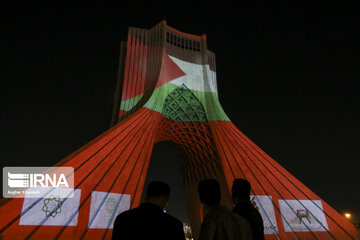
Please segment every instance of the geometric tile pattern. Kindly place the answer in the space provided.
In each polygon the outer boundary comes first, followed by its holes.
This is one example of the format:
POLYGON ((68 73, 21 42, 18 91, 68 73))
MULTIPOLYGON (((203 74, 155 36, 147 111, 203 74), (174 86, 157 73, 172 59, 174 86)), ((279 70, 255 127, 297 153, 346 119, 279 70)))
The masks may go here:
POLYGON ((206 121, 206 114, 204 108, 194 94, 183 84, 182 86, 178 88, 171 92, 165 100, 162 115, 167 118, 176 121, 188 122, 197 121, 206 121))

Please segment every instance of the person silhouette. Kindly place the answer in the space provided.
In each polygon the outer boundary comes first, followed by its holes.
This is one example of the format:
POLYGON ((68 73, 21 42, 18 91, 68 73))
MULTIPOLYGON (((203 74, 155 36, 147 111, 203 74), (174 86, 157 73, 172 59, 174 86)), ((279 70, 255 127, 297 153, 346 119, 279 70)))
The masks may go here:
POLYGON ((234 213, 230 210, 224 206, 220 204, 221 194, 220 190, 220 186, 217 180, 213 179, 205 179, 198 184, 198 188, 199 196, 200 200, 203 205, 204 209, 204 218, 202 223, 198 240, 252 240, 251 232, 251 228, 249 222, 244 218, 234 213))
POLYGON ((170 192, 170 188, 167 183, 160 181, 153 181, 148 185, 145 202, 138 207, 121 213, 115 219, 112 237, 112 240, 122 239, 123 240, 140 240, 149 239, 170 240, 168 239, 177 240, 185 240, 182 222, 165 212, 165 209, 168 203, 170 192))
POLYGON ((233 185, 231 191, 231 197, 233 202, 235 206, 232 212, 234 212, 248 220, 251 226, 253 240, 265 240, 264 233, 264 229, 263 220, 261 215, 258 210, 254 207, 250 200, 251 184, 246 179, 238 178, 233 181, 233 185))

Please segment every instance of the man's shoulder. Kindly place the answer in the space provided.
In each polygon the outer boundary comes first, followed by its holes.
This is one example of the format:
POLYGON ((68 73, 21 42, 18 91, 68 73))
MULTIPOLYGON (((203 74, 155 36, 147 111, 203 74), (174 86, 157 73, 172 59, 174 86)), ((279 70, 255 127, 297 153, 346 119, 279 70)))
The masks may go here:
POLYGON ((259 223, 257 224, 263 224, 263 219, 260 213, 257 209, 253 208, 255 209, 252 211, 253 218, 257 220, 254 220, 259 223))
POLYGON ((244 217, 253 224, 263 224, 263 219, 259 211, 250 203, 251 204, 245 204, 238 206, 237 206, 232 210, 239 215, 244 217))
POLYGON ((118 215, 117 214, 116 220, 127 219, 131 218, 133 216, 137 216, 139 214, 139 210, 138 208, 134 208, 134 209, 127 210, 123 212, 118 215))
POLYGON ((222 205, 219 205, 211 210, 204 216, 204 220, 206 219, 209 221, 217 221, 218 219, 222 219, 226 218, 233 217, 235 213, 234 213, 226 207, 222 205))
POLYGON ((234 215, 232 215, 234 219, 236 219, 237 222, 244 224, 248 224, 249 222, 245 217, 234 212, 231 213, 234 215))
POLYGON ((255 211, 258 212, 258 210, 252 205, 250 201, 246 202, 243 202, 235 206, 236 207, 232 210, 235 212, 240 213, 240 212, 247 213, 245 212, 250 213, 255 211))
POLYGON ((262 217, 258 209, 256 208, 255 208, 252 204, 250 208, 249 206, 249 210, 248 210, 253 217, 253 218, 257 218, 257 220, 261 220, 260 219, 262 220, 262 217))
POLYGON ((230 209, 223 205, 219 205, 209 212, 210 215, 225 215, 223 214, 227 215, 232 214, 232 211, 230 209))
POLYGON ((225 216, 230 218, 231 219, 236 220, 238 222, 247 223, 248 221, 242 216, 236 213, 225 207, 225 208, 222 209, 223 216, 224 214, 225 216))
POLYGON ((166 221, 170 223, 176 225, 174 224, 181 225, 182 225, 182 222, 180 220, 173 216, 167 213, 166 212, 164 216, 165 220, 166 221))

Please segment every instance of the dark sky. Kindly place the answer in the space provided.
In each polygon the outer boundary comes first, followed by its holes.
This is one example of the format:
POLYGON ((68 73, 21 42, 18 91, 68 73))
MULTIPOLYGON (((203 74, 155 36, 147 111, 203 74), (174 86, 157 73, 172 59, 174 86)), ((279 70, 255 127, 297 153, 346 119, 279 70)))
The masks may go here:
MULTIPOLYGON (((360 221, 359 161, 360 133, 360 70, 359 66, 360 48, 360 25, 355 7, 345 3, 326 3, 317 5, 310 1, 294 1, 290 0, 263 5, 240 1, 235 6, 225 1, 211 2, 187 1, 165 3, 146 1, 135 4, 92 4, 73 1, 68 4, 52 1, 48 4, 34 6, 34 2, 16 1, 4 5, 1 36, 1 82, 2 112, 1 165, 6 166, 49 166, 59 161, 92 139, 108 129, 112 112, 119 54, 120 41, 126 40, 128 26, 149 28, 166 18, 167 24, 181 31, 196 34, 206 33, 208 37, 208 48, 216 53, 219 96, 224 110, 237 127, 266 152, 312 190, 341 213, 347 209, 360 221)), ((170 204, 171 212, 182 218, 186 218, 178 199, 182 199, 181 181, 176 164, 176 154, 172 145, 160 144, 155 147, 149 174, 151 179, 164 179, 170 182, 174 194, 170 204), (165 160, 172 169, 166 171, 161 167, 165 160)))

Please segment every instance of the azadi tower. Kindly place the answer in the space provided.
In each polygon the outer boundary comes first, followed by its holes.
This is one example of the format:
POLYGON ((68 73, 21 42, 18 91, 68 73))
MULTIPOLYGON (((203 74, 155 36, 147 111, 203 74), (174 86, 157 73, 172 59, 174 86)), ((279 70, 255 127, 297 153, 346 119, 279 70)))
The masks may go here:
POLYGON ((177 146, 180 168, 182 175, 190 223, 196 237, 201 221, 201 208, 197 193, 197 183, 204 178, 217 178, 222 186, 223 202, 230 207, 229 192, 234 178, 245 178, 251 182, 253 189, 251 198, 263 217, 266 239, 335 239, 342 240, 359 238, 353 225, 293 176, 237 129, 222 109, 217 91, 215 54, 207 49, 206 37, 184 33, 169 26, 164 21, 149 29, 129 27, 127 42, 121 44, 119 74, 115 96, 115 101, 111 128, 57 164, 57 166, 70 166, 74 168, 75 184, 74 197, 61 199, 54 196, 46 196, 42 199, 20 198, 8 200, 2 198, 0 210, 0 235, 5 239, 110 239, 114 220, 121 211, 139 206, 151 155, 154 144, 161 141, 171 141, 177 146))

